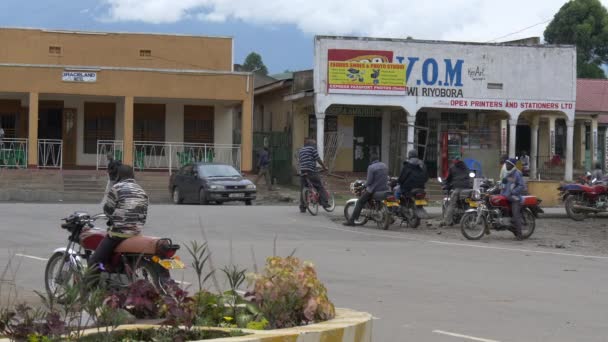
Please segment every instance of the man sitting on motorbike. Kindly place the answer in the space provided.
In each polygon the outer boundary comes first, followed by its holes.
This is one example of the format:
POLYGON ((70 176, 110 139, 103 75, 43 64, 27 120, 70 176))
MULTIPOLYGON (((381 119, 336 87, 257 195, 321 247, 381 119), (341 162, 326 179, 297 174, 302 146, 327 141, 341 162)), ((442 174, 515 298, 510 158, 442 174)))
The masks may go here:
POLYGON ((300 197, 300 212, 304 213, 306 210, 306 205, 304 199, 304 189, 307 185, 306 177, 317 191, 320 197, 320 204, 325 208, 329 207, 327 194, 324 188, 322 180, 316 169, 317 163, 319 163, 325 171, 327 168, 321 159, 318 153, 315 139, 305 139, 305 146, 300 149, 299 154, 299 160, 301 180, 300 197))
POLYGON ((595 168, 591 174, 591 180, 595 179, 597 181, 602 181, 604 177, 601 164, 600 162, 596 162, 595 167, 595 168))
POLYGON ((371 152, 370 158, 372 161, 367 170, 366 188, 357 201, 352 214, 348 221, 343 223, 345 226, 354 226, 357 219, 358 219, 363 208, 368 201, 373 198, 375 192, 388 192, 388 167, 382 162, 380 162, 377 154, 371 152))
POLYGON ((512 221, 514 227, 513 232, 517 240, 522 240, 522 224, 521 201, 521 196, 525 194, 526 188, 523 177, 520 171, 515 167, 517 160, 513 158, 506 160, 505 166, 506 164, 507 173, 502 182, 505 185, 500 194, 507 197, 511 205, 512 221))
POLYGON ((453 226, 453 213, 456 207, 462 191, 472 188, 471 179, 469 175, 470 171, 464 162, 457 156, 453 164, 449 169, 448 176, 445 182, 449 189, 453 189, 445 215, 440 225, 443 226, 453 226))
POLYGON ((413 189, 424 189, 428 178, 427 172, 423 162, 418 157, 418 153, 414 150, 410 150, 408 153, 408 160, 403 163, 403 167, 398 182, 401 192, 401 196, 408 196, 413 189))
POLYGON ((126 239, 135 236, 140 235, 142 228, 146 221, 149 201, 146 192, 134 181, 134 172, 131 166, 125 164, 118 166, 116 182, 112 187, 107 196, 107 199, 103 207, 103 211, 107 215, 109 228, 106 237, 102 240, 90 259, 89 265, 95 267, 98 272, 103 269, 103 263, 108 262, 116 246, 126 239))

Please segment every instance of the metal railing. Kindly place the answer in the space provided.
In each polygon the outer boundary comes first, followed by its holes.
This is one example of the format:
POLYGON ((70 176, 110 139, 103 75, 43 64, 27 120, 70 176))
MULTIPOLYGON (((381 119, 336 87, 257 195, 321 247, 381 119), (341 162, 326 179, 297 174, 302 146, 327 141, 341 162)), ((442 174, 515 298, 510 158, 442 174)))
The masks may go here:
POLYGON ((134 141, 134 168, 139 171, 148 170, 168 170, 170 173, 174 170, 191 163, 200 162, 209 162, 229 164, 239 170, 241 166, 241 149, 240 145, 225 144, 203 144, 176 142, 162 142, 134 141))
POLYGON ((0 140, 0 168, 26 168, 27 166, 28 140, 24 138, 4 138, 0 140))
POLYGON ((98 170, 107 168, 107 155, 111 154, 115 160, 123 160, 123 140, 97 140, 97 148, 96 169, 98 170))
POLYGON ((537 172, 538 176, 534 178, 549 180, 563 180, 565 173, 565 159, 557 155, 552 156, 537 156, 537 172))
POLYGON ((59 139, 38 139, 38 168, 45 168, 62 169, 62 159, 63 141, 59 139))

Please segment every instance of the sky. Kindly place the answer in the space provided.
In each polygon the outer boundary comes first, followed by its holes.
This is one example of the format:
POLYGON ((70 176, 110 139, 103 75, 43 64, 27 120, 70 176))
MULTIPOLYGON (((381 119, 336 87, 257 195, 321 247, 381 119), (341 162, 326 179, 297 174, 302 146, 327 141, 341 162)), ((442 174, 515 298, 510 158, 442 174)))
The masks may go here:
MULTIPOLYGON (((241 63, 249 52, 259 52, 271 73, 313 68, 313 37, 317 34, 404 38, 485 42, 496 42, 541 35, 546 26, 565 1, 561 0, 374 0, 188 0, 0 0, 0 27, 15 27, 122 32, 174 33, 233 37, 235 41, 235 63, 241 63)), ((608 0, 600 1, 608 8, 608 0)))

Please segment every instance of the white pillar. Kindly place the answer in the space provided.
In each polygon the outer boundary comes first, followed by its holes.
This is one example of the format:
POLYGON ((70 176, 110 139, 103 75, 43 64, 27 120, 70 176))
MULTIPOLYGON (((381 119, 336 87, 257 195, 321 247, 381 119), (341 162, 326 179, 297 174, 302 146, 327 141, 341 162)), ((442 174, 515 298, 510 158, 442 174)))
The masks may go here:
MULTIPOLYGON (((580 165, 582 169, 583 168, 585 167, 586 145, 586 125, 584 120, 578 120, 579 128, 578 161, 577 159, 578 165, 580 165)), ((577 122, 578 121, 575 121, 575 127, 577 122)))
POLYGON ((532 119, 531 128, 531 140, 530 163, 530 179, 537 179, 537 168, 538 146, 538 137, 539 121, 539 117, 537 116, 532 119))
POLYGON ((513 120, 509 120, 509 126, 510 130, 509 137, 509 157, 512 158, 516 157, 516 137, 517 119, 513 120))
POLYGON ((316 125, 317 131, 317 145, 318 153, 321 159, 324 160, 324 125, 325 113, 316 113, 316 117, 317 121, 316 125))
POLYGON ((408 153, 411 150, 415 149, 414 145, 415 131, 415 121, 416 117, 408 115, 407 118, 408 127, 407 134, 407 149, 408 153))
POLYGON ((549 155, 549 160, 551 160, 555 154, 556 149, 555 148, 555 121, 556 121, 555 117, 551 116, 550 118, 549 116, 549 140, 550 144, 549 155))
POLYGON ((501 136, 501 140, 500 153, 501 157, 506 154, 507 154, 508 150, 507 131, 507 120, 501 120, 500 122, 501 128, 500 132, 501 136))
POLYGON ((572 181, 573 177, 573 144, 574 126, 574 122, 575 121, 571 120, 566 121, 567 131, 566 154, 565 177, 565 181, 572 181))
POLYGON ((597 162, 598 158, 598 121, 597 117, 593 117, 591 123, 591 147, 592 169, 596 168, 595 167, 595 163, 597 162))

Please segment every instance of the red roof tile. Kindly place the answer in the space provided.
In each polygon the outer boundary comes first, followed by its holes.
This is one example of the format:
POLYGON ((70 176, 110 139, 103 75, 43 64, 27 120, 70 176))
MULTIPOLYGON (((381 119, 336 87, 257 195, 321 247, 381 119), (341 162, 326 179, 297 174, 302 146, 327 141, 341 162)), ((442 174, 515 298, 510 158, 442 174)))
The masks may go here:
POLYGON ((576 111, 588 112, 592 112, 608 114, 608 79, 577 79, 576 111))

